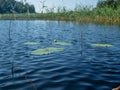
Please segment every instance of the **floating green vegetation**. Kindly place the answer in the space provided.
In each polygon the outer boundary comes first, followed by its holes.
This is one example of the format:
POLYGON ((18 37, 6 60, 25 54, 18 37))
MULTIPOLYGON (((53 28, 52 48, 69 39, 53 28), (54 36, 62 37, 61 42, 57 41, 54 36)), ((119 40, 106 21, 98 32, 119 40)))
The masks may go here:
POLYGON ((66 46, 73 45, 70 43, 64 42, 60 42, 59 41, 52 43, 58 45, 66 46))
POLYGON ((26 42, 23 44, 28 45, 36 45, 41 43, 38 42, 26 42))
POLYGON ((48 47, 50 48, 39 49, 32 51, 32 53, 30 54, 37 55, 41 55, 48 54, 56 52, 64 51, 64 49, 62 48, 58 48, 48 47))
POLYGON ((92 46, 101 47, 109 47, 113 45, 109 44, 92 44, 92 46))

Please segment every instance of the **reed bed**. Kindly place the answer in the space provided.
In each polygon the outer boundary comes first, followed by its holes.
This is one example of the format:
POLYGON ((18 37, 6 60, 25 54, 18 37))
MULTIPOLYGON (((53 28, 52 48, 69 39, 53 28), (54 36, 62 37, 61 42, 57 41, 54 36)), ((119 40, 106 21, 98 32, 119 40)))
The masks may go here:
POLYGON ((103 23, 116 24, 120 24, 120 10, 119 8, 115 10, 111 8, 96 8, 92 9, 86 8, 77 8, 79 9, 70 10, 64 9, 63 11, 63 8, 60 12, 60 10, 56 12, 53 11, 44 13, 32 13, 16 14, 0 14, 0 20, 12 20, 10 19, 15 20, 53 20, 68 21, 83 22, 88 22, 103 23))

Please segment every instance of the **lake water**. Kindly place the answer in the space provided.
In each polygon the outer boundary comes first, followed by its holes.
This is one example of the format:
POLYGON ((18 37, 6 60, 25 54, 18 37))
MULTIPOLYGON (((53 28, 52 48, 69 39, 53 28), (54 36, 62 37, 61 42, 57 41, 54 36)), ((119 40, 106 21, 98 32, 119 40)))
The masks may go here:
POLYGON ((89 24, 81 23, 50 21, 21 21, 7 21, 1 20, 0 23, 0 90, 110 90, 120 85, 120 27, 116 25, 107 25, 88 23, 89 24), (30 53, 34 50, 42 48, 46 48, 47 47, 53 47, 64 48, 64 51, 43 55, 33 55, 30 53), (72 45, 67 46, 55 45, 52 42, 57 39, 58 41, 71 43, 72 45), (113 45, 109 47, 105 47, 93 46, 93 44, 108 44, 113 45), (34 45, 25 45, 24 42, 39 42, 42 44, 34 45))

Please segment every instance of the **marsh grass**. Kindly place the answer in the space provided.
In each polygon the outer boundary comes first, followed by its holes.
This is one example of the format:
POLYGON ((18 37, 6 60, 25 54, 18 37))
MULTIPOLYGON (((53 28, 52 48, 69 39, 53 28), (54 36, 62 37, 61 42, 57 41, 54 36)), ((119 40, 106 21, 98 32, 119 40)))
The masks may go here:
POLYGON ((59 10, 55 12, 56 11, 51 10, 47 10, 49 11, 45 13, 33 13, 27 14, 29 13, 19 14, 14 14, 14 17, 13 14, 1 14, 0 17, 1 20, 12 20, 10 19, 14 20, 13 19, 17 20, 15 19, 20 20, 57 20, 68 21, 83 22, 88 22, 103 23, 116 24, 120 24, 120 8, 116 9, 117 10, 110 8, 96 8, 92 9, 88 7, 84 7, 86 8, 75 8, 74 10, 70 10, 66 9, 67 8, 61 9, 59 7, 59 10))

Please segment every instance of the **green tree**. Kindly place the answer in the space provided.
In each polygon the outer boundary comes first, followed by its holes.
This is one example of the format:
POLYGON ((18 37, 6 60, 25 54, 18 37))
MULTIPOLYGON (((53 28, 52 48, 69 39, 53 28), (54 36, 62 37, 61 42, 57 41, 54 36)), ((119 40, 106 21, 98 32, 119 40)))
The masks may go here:
POLYGON ((27 3, 20 2, 13 0, 0 0, 0 13, 14 13, 12 12, 17 13, 27 13, 29 9, 29 13, 35 13, 35 10, 34 6, 27 3))
POLYGON ((105 8, 106 7, 116 9, 120 7, 120 0, 99 0, 97 6, 99 8, 105 8))

